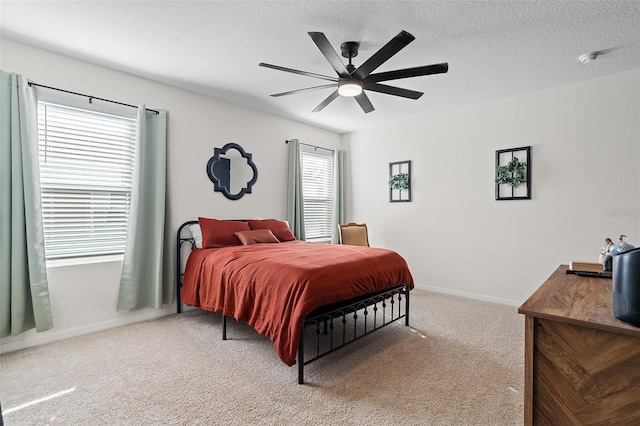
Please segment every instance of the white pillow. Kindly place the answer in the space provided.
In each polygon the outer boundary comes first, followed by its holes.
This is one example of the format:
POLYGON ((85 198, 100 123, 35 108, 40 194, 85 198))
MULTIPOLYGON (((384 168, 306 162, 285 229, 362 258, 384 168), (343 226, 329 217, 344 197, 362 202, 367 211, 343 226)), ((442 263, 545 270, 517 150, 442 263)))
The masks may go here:
POLYGON ((189 228, 193 238, 194 238, 196 247, 201 249, 203 244, 202 234, 201 229, 199 224, 191 224, 193 225, 189 225, 189 228))

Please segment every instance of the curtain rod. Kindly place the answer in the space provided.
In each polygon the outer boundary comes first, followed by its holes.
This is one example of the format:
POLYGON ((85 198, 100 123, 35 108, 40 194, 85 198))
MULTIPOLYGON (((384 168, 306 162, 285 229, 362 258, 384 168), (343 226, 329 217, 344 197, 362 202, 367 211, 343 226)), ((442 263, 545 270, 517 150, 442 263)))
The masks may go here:
MULTIPOLYGON (((328 150, 327 151, 335 152, 335 150, 322 147, 314 145, 303 143, 299 142, 300 145, 304 145, 316 149, 328 150)), ((289 140, 285 140, 285 143, 287 144, 291 141, 289 140)))
MULTIPOLYGON (((137 106, 120 102, 107 99, 94 96, 66 90, 49 86, 39 84, 32 82, 28 82, 28 86, 35 86, 62 92, 75 95, 81 96, 89 98, 89 103, 92 103, 93 98, 94 99, 120 105, 134 108, 138 108, 137 106)), ((153 112, 159 115, 159 111, 147 108, 145 109, 148 111, 153 112)))

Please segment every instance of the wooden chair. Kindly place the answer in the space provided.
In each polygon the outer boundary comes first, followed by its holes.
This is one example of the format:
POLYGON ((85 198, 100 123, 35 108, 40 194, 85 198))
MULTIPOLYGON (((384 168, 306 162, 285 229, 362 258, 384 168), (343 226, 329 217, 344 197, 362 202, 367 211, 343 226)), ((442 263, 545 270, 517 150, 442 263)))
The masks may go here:
POLYGON ((340 240, 341 244, 349 245, 364 246, 369 246, 368 233, 366 224, 359 224, 351 222, 344 225, 340 224, 339 226, 340 232, 340 240))

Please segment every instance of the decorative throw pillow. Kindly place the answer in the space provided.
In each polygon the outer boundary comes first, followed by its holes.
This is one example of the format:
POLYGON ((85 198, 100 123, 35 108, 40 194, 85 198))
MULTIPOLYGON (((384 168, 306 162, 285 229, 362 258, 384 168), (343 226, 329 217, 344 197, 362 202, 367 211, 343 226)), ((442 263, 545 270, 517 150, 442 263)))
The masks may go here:
POLYGON ((249 226, 246 222, 240 221, 234 221, 205 218, 199 217, 198 220, 201 228, 203 241, 202 244, 203 248, 215 248, 228 246, 241 245, 241 243, 235 235, 235 232, 246 231, 250 230, 249 226))
POLYGON ((285 221, 277 220, 265 219, 267 220, 249 220, 247 221, 249 225, 252 230, 263 229, 269 229, 279 241, 283 242, 296 240, 288 225, 285 221))
POLYGON ((267 229, 259 229, 255 230, 236 232, 235 235, 240 241, 244 245, 249 245, 259 243, 278 243, 280 242, 274 235, 271 230, 267 229))

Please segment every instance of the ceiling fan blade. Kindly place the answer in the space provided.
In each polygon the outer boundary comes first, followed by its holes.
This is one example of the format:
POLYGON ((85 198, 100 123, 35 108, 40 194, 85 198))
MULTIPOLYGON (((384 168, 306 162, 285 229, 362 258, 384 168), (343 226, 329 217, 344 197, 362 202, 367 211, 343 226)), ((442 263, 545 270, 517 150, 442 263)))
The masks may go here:
POLYGON ((374 111, 375 109, 367 96, 364 91, 361 94, 354 97, 364 112, 367 113, 374 111))
POLYGON ((448 72, 448 63, 444 63, 436 64, 403 69, 396 70, 374 74, 372 74, 365 78, 364 83, 374 83, 384 81, 420 76, 444 73, 448 72))
POLYGON ((368 83, 363 86, 364 89, 381 93, 398 96, 415 100, 420 98, 424 93, 416 91, 375 83, 368 83))
POLYGON ((326 106, 339 96, 338 90, 336 89, 333 93, 318 105, 312 112, 318 112, 325 108, 326 106))
POLYGON ((338 78, 309 72, 293 69, 275 65, 264 63, 259 63, 259 66, 273 69, 288 72, 305 76, 317 78, 326 80, 334 82, 338 82, 339 80, 338 78))
POLYGON ((344 64, 334 49, 329 42, 324 33, 318 32, 308 32, 308 33, 321 52, 339 76, 343 78, 348 78, 351 76, 344 64))
POLYGON ((363 81, 373 71, 397 53, 416 38, 413 35, 403 30, 353 72, 353 76, 363 81))
POLYGON ((286 92, 278 93, 270 95, 270 96, 274 97, 278 97, 288 95, 300 93, 304 92, 309 91, 317 90, 327 88, 334 88, 337 86, 334 84, 328 84, 326 85, 316 86, 307 88, 290 91, 286 92))

